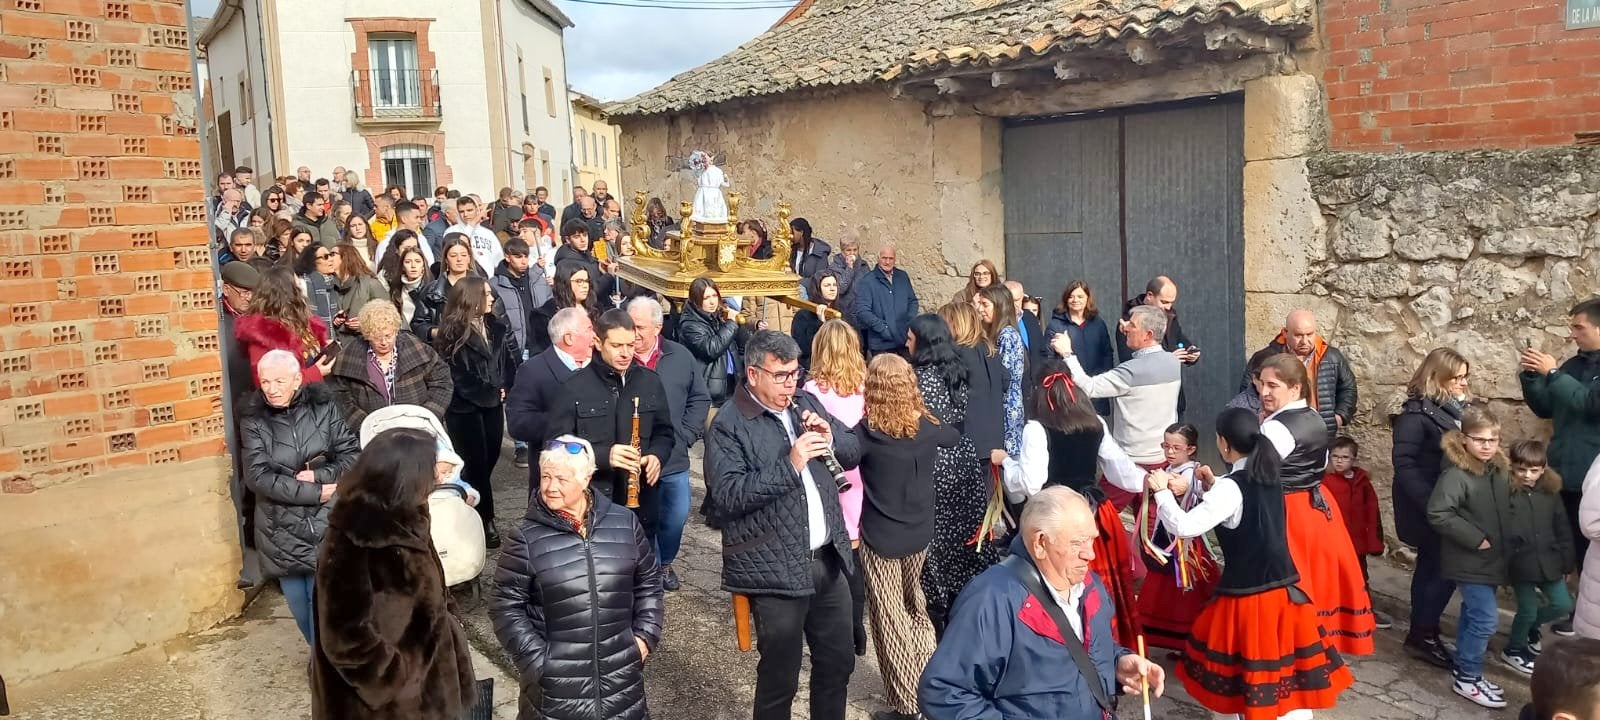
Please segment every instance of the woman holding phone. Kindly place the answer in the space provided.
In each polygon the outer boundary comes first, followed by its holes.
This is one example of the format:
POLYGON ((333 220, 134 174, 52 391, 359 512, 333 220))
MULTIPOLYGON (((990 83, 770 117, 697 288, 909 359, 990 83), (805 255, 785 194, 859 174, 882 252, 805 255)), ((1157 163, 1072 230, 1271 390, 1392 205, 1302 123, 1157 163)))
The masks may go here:
POLYGON ((266 353, 273 350, 285 350, 301 360, 307 383, 320 382, 331 368, 334 354, 329 352, 329 326, 313 313, 292 272, 287 268, 279 266, 263 272, 245 313, 235 320, 235 334, 253 370, 266 353))

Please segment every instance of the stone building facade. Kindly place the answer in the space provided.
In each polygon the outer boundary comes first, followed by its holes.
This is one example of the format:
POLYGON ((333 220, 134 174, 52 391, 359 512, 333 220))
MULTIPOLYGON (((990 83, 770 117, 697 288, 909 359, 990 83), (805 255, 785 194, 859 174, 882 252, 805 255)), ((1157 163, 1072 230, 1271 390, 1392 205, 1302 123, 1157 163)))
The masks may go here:
POLYGON ((0 16, 0 292, 0 613, 0 673, 13 682, 119 653, 213 623, 237 610, 237 540, 227 488, 216 314, 184 3, 154 0, 9 0, 0 16))
MULTIPOLYGON (((1505 412, 1508 437, 1548 432, 1520 406, 1514 351, 1523 339, 1564 357, 1566 308, 1600 289, 1598 151, 1582 145, 1599 130, 1600 29, 1565 29, 1560 0, 1531 0, 1510 11, 1494 0, 1305 0, 1128 2, 1057 17, 1052 3, 1011 3, 976 15, 963 3, 935 3, 903 18, 891 6, 815 1, 727 56, 609 109, 623 127, 623 184, 674 199, 693 193, 680 159, 697 146, 721 152, 753 215, 769 215, 771 199, 788 199, 822 233, 860 232, 870 248, 892 239, 924 297, 948 298, 976 258, 992 257, 1012 276, 1058 260, 1050 246, 1013 258, 1017 162, 1004 150, 1019 125, 1164 110, 1171 103, 1242 102, 1237 176, 1217 175, 1208 182, 1238 185, 1240 244, 1217 252, 1241 252, 1238 309, 1214 310, 1178 302, 1185 319, 1214 312, 1239 313, 1239 335, 1196 339, 1213 349, 1204 363, 1238 363, 1270 341, 1290 308, 1315 309, 1325 334, 1352 358, 1363 397, 1353 433, 1388 505, 1389 415, 1407 378, 1428 349, 1449 344, 1473 359, 1473 388, 1505 412)), ((1032 211, 1080 203, 1096 186, 1063 182, 1032 211)), ((1171 223, 1152 244, 1179 247, 1194 227, 1171 223)), ((1158 178, 1144 189, 1166 199, 1194 180, 1158 178)), ((1069 275, 1029 289, 1051 300, 1069 275)))

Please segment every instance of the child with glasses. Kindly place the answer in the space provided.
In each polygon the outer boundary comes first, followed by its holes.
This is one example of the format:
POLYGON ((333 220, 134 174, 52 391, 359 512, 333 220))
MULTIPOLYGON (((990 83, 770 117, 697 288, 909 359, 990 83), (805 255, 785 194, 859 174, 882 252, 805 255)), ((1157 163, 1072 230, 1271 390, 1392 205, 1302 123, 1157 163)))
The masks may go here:
POLYGON ((1574 569, 1573 539, 1560 493, 1562 481, 1559 475, 1549 468, 1545 444, 1537 441, 1523 441, 1511 446, 1510 521, 1506 529, 1509 579, 1516 595, 1517 609, 1506 647, 1500 656, 1502 663, 1525 676, 1533 673, 1535 659, 1541 652, 1539 629, 1546 624, 1567 617, 1574 607, 1565 581, 1566 575, 1574 569))
POLYGON ((1505 530, 1511 526, 1511 477, 1508 460, 1500 448, 1500 423, 1487 409, 1472 405, 1462 412, 1460 429, 1446 434, 1440 442, 1444 457, 1442 474, 1432 493, 1427 508, 1428 521, 1441 537, 1441 566, 1443 578, 1456 582, 1462 600, 1454 672, 1453 692, 1481 706, 1496 709, 1506 707, 1503 689, 1483 677, 1482 666, 1490 637, 1495 633, 1498 618, 1495 594, 1496 586, 1507 584, 1510 551, 1505 530))

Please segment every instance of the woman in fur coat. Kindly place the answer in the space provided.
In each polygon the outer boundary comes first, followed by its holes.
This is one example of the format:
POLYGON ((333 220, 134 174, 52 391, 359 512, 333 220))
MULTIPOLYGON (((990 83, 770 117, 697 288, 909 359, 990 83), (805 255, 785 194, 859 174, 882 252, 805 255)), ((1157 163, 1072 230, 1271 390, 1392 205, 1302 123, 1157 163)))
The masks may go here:
POLYGON ((351 470, 341 478, 340 500, 330 513, 315 583, 318 630, 312 669, 313 717, 319 720, 400 719, 409 720, 457 720, 473 702, 475 681, 469 647, 430 535, 426 499, 437 482, 435 438, 420 430, 398 427, 375 436, 351 470))

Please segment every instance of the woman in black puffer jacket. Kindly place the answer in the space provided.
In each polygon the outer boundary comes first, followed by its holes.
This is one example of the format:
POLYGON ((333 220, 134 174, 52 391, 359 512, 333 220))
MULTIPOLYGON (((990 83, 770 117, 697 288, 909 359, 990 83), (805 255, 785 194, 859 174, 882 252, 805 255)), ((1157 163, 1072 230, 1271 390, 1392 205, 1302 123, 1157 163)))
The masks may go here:
POLYGON ((722 297, 712 278, 702 276, 692 283, 678 325, 678 341, 689 349, 694 358, 695 371, 703 377, 712 402, 712 410, 708 418, 708 426, 717 409, 728 401, 743 374, 743 347, 749 335, 736 321, 726 318, 722 313, 722 297))
POLYGON ((1460 354, 1447 348, 1437 348, 1427 355, 1407 386, 1408 398, 1392 421, 1394 482, 1393 495, 1395 526, 1399 540, 1417 549, 1416 567, 1411 582, 1410 631, 1403 647, 1411 654, 1446 670, 1454 667, 1452 655, 1440 640, 1440 618, 1455 589, 1455 584, 1443 577, 1440 562, 1440 537, 1428 522, 1426 512, 1429 499, 1441 473, 1443 435, 1459 428, 1462 405, 1467 400, 1468 363, 1460 354))
POLYGON ((596 468, 592 447, 584 440, 565 434, 552 441, 539 457, 540 479, 538 493, 521 524, 510 532, 496 571, 489 609, 495 633, 518 667, 522 689, 520 720, 643 720, 648 717, 642 666, 661 638, 664 616, 663 593, 657 560, 633 512, 612 503, 603 493, 592 493, 588 484, 596 468))
POLYGON ((312 580, 338 478, 353 465, 360 448, 331 392, 323 382, 302 385, 300 360, 286 350, 267 351, 256 368, 261 390, 248 396, 240 409, 241 452, 245 486, 256 495, 253 538, 260 557, 261 578, 278 580, 296 623, 308 643, 313 643, 312 580))

